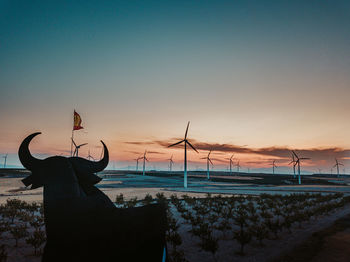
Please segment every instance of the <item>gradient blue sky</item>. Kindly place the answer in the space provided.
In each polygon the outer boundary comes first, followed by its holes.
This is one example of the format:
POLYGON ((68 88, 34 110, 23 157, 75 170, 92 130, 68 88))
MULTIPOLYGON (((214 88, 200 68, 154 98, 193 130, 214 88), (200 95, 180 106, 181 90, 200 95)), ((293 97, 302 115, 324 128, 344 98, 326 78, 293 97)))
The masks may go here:
MULTIPOLYGON (((226 144, 253 149, 255 153, 235 151, 244 163, 261 161, 263 167, 271 156, 286 164, 285 154, 264 154, 256 153, 260 149, 268 148, 309 150, 305 153, 318 154, 314 149, 333 149, 345 163, 350 145, 349 133, 350 91, 350 1, 0 1, 0 153, 10 152, 9 163, 17 164, 16 153, 20 140, 33 131, 42 131, 43 135, 33 143, 33 152, 39 154, 64 154, 69 150, 73 108, 81 114, 85 129, 76 133, 77 142, 89 142, 89 149, 98 156, 100 138, 105 140, 111 149, 112 160, 125 163, 147 148, 154 153, 153 160, 159 162, 173 152, 180 163, 183 152, 179 149, 167 150, 161 141, 172 141, 183 134, 187 121, 191 120, 190 135, 200 145, 212 146, 226 144)), ((315 157, 318 162, 309 163, 310 167, 322 166, 327 169, 334 159, 332 154, 321 153, 315 157)), ((225 151, 219 151, 217 157, 222 158, 230 155, 225 151)), ((192 156, 194 162, 207 153, 204 147, 202 155, 192 156)), ((80 153, 87 154, 88 146, 80 153)))

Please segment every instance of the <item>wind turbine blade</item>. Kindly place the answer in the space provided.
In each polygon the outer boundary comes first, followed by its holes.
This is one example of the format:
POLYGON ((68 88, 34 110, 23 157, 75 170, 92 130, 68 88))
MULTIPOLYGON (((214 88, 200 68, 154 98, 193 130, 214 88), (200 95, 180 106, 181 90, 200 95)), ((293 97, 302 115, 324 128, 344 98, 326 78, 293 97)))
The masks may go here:
POLYGON ((71 139, 75 147, 77 147, 76 143, 74 141, 72 137, 71 139))
POLYGON ((80 145, 78 146, 81 147, 88 144, 89 143, 85 143, 80 145))
POLYGON ((207 157, 202 157, 204 158, 199 158, 202 159, 207 159, 207 157))
POLYGON ((300 160, 311 160, 311 158, 300 158, 300 160))
POLYGON ((188 143, 186 144, 190 145, 191 148, 198 153, 199 153, 193 146, 190 142, 186 140, 185 143, 188 143))
POLYGON ((208 159, 212 166, 213 165, 214 165, 211 160, 212 159, 208 159))
POLYGON ((167 146, 170 147, 171 147, 179 144, 185 141, 186 140, 182 140, 174 144, 167 146))
POLYGON ((292 150, 292 152, 295 156, 298 160, 299 158, 296 153, 292 150))
POLYGON ((188 123, 185 134, 185 136, 184 140, 186 140, 189 126, 190 122, 189 120, 188 123))
POLYGON ((333 167, 333 168, 337 166, 337 165, 336 163, 333 167))

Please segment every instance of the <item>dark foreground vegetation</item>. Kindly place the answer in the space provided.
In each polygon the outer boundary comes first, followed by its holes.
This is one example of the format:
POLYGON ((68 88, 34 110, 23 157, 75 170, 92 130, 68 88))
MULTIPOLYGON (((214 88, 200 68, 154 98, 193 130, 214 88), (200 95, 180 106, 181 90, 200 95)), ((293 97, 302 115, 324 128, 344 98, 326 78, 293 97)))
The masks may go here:
POLYGON ((279 233, 285 230, 292 234, 293 227, 301 227, 303 222, 311 220, 316 221, 321 215, 327 215, 333 211, 342 207, 350 201, 350 197, 345 197, 341 194, 307 194, 275 195, 263 194, 257 197, 251 196, 238 196, 224 197, 220 195, 216 196, 207 195, 207 198, 196 198, 183 195, 181 199, 174 195, 170 199, 166 199, 163 194, 157 194, 156 199, 149 195, 139 202, 134 198, 128 201, 124 201, 123 195, 116 196, 116 204, 120 207, 127 207, 151 203, 154 201, 166 203, 168 207, 168 219, 169 227, 167 233, 167 239, 170 256, 170 261, 188 261, 186 258, 186 250, 180 247, 182 243, 183 231, 180 227, 186 227, 192 239, 202 250, 210 252, 212 255, 213 261, 217 261, 216 253, 219 248, 219 239, 231 240, 240 245, 235 254, 240 256, 245 255, 245 246, 254 242, 264 248, 264 239, 279 239, 279 233))
POLYGON ((6 203, 0 206, 0 241, 5 240, 12 240, 12 242, 6 241, 7 244, 0 244, 0 262, 6 261, 9 248, 19 248, 19 242, 24 243, 32 247, 33 251, 31 255, 37 256, 41 254, 42 249, 41 249, 46 240, 46 237, 44 228, 43 205, 34 202, 29 204, 27 202, 16 199, 8 199, 6 203))
MULTIPOLYGON (((168 200, 162 193, 158 193, 155 198, 148 194, 144 199, 133 198, 126 201, 121 193, 115 200, 116 206, 120 208, 127 208, 145 205, 156 202, 164 203, 167 207, 168 224, 167 239, 170 262, 183 262, 188 261, 186 250, 183 245, 183 239, 189 236, 195 245, 212 256, 212 261, 219 261, 216 255, 220 245, 220 240, 227 240, 232 241, 232 248, 235 248, 235 255, 242 256, 246 255, 245 246, 253 244, 264 248, 264 241, 268 239, 278 239, 281 231, 292 233, 294 228, 301 227, 303 222, 311 220, 316 221, 320 216, 327 215, 337 209, 341 208, 350 201, 350 197, 345 197, 341 194, 293 194, 284 196, 264 194, 257 196, 232 196, 224 197, 220 195, 212 196, 208 194, 206 198, 197 198, 184 195, 180 198, 173 194, 168 200)), ((6 261, 9 250, 25 245, 32 247, 31 256, 40 256, 46 239, 44 230, 43 205, 36 203, 29 203, 16 199, 8 199, 6 203, 0 206, 0 214, 1 218, 0 227, 0 262, 6 261)))

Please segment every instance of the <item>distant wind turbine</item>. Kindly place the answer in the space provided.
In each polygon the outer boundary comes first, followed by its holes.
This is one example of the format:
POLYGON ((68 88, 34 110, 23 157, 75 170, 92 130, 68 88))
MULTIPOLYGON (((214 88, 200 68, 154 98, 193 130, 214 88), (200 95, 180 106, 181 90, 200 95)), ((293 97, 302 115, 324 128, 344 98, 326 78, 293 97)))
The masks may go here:
POLYGON ((172 166, 174 162, 173 160, 173 156, 172 154, 170 159, 168 159, 169 161, 169 170, 171 173, 172 169, 172 166))
POLYGON ((229 165, 230 175, 232 175, 232 171, 233 161, 234 154, 232 154, 230 158, 226 158, 229 160, 229 165))
POLYGON ((88 156, 87 157, 89 161, 91 159, 95 161, 94 157, 90 154, 90 148, 88 151, 88 156))
POLYGON ((138 166, 139 160, 143 159, 143 157, 139 157, 133 160, 136 160, 136 173, 138 170, 138 166))
POLYGON ((180 144, 184 142, 184 188, 187 188, 187 145, 188 145, 194 150, 198 153, 198 152, 187 139, 187 135, 190 122, 189 121, 186 130, 184 139, 174 144, 168 146, 168 147, 172 147, 176 145, 180 144))
POLYGON ((7 153, 4 157, 3 155, 4 161, 3 169, 4 168, 6 168, 6 164, 8 155, 7 153))
POLYGON ((73 139, 72 137, 72 141, 75 148, 75 150, 73 154, 73 156, 79 157, 78 156, 78 152, 80 148, 81 147, 88 144, 89 143, 85 143, 78 145, 77 145, 73 139))
POLYGON ((300 167, 300 160, 308 160, 311 158, 299 158, 295 152, 293 150, 292 152, 296 158, 296 161, 295 159, 297 166, 298 164, 298 181, 299 185, 301 184, 301 180, 300 167))
POLYGON ((296 160, 295 159, 293 152, 292 155, 292 160, 289 164, 289 165, 292 164, 293 164, 293 175, 294 173, 293 177, 295 180, 296 176, 296 172, 295 168, 297 164, 296 160))
POLYGON ((275 161, 274 159, 272 163, 271 166, 272 164, 273 174, 275 174, 275 168, 277 168, 276 164, 275 166, 275 161))
POLYGON ((206 159, 207 161, 207 178, 209 181, 210 177, 210 163, 213 167, 213 164, 210 158, 210 153, 211 155, 212 150, 210 150, 207 156, 208 157, 200 158, 202 159, 206 159))
POLYGON ((236 165, 234 165, 238 168, 237 169, 238 174, 239 172, 241 165, 240 167, 240 163, 239 159, 236 165))
POLYGON ((340 164, 342 166, 345 166, 341 163, 339 163, 337 159, 335 158, 336 163, 333 167, 333 168, 336 167, 337 167, 337 176, 339 179, 339 168, 340 164))
POLYGON ((145 150, 143 157, 140 158, 143 159, 143 176, 145 176, 145 164, 146 160, 148 163, 149 161, 146 157, 146 155, 147 151, 145 150))

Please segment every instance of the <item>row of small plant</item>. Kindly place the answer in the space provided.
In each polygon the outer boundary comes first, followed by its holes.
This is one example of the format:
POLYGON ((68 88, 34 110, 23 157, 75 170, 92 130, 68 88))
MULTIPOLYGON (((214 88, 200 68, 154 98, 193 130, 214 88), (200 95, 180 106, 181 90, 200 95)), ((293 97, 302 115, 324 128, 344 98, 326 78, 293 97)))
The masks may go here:
POLYGON ((184 201, 173 201, 176 208, 185 223, 191 226, 190 232, 195 236, 199 238, 199 244, 203 249, 212 253, 215 261, 215 255, 218 248, 218 239, 230 239, 238 241, 241 249, 235 253, 242 255, 244 254, 244 246, 249 243, 254 239, 263 245, 263 239, 274 239, 278 238, 278 233, 285 229, 291 232, 291 227, 297 223, 300 227, 302 222, 309 220, 313 217, 317 218, 319 216, 327 213, 336 208, 341 207, 346 203, 340 194, 328 195, 315 195, 306 194, 302 195, 291 195, 287 196, 275 195, 261 195, 260 197, 242 196, 225 198, 221 196, 211 197, 210 195, 204 199, 197 199, 184 196, 184 201))
POLYGON ((168 221, 169 227, 167 233, 167 241, 171 248, 170 261, 186 261, 184 251, 178 248, 182 243, 182 239, 179 230, 180 226, 189 225, 189 231, 195 239, 198 239, 198 244, 203 250, 211 252, 213 256, 213 260, 216 261, 216 253, 219 247, 219 240, 223 239, 227 240, 231 239, 237 241, 240 245, 240 249, 236 253, 240 255, 244 255, 244 247, 252 241, 257 241, 262 247, 264 239, 278 239, 279 233, 285 230, 290 233, 293 227, 301 227, 303 222, 313 219, 315 220, 322 215, 327 215, 334 210, 342 207, 350 201, 350 197, 345 197, 341 194, 307 194, 275 195, 263 194, 257 197, 251 196, 236 196, 224 197, 220 195, 212 197, 209 193, 206 198, 197 198, 183 195, 181 199, 174 195, 168 200, 159 192, 154 200, 150 194, 140 201, 135 197, 126 202, 122 195, 117 196, 116 201, 117 205, 124 208, 159 202, 167 204, 168 208, 168 221), (176 220, 175 217, 181 217, 176 220))
MULTIPOLYGON (((4 240, 9 239, 14 240, 14 247, 17 248, 20 240, 24 239, 26 244, 34 248, 33 255, 40 255, 42 246, 46 240, 46 236, 44 226, 43 205, 35 202, 29 203, 16 199, 8 199, 5 204, 0 205, 0 239, 4 240)), ((11 246, 3 243, 0 247, 0 262, 6 261, 8 255, 7 250, 11 246)))
MULTIPOLYGON (((334 210, 342 207, 350 201, 350 197, 345 197, 341 194, 309 194, 275 195, 263 194, 259 196, 236 196, 224 197, 220 195, 214 196, 208 195, 204 198, 197 198, 184 195, 180 198, 173 194, 168 200, 162 193, 158 193, 155 198, 148 194, 143 199, 131 198, 127 202, 122 194, 118 195, 115 202, 118 208, 127 208, 155 203, 163 203, 167 208, 168 229, 166 234, 169 251, 169 262, 186 262, 184 250, 180 248, 183 241, 179 229, 186 226, 194 238, 198 240, 198 246, 204 250, 211 252, 215 262, 220 239, 239 241, 240 249, 237 253, 243 255, 245 246, 255 240, 262 246, 265 239, 276 239, 283 230, 291 232, 292 227, 301 227, 303 222, 318 218, 323 215, 327 215, 334 210)), ((8 199, 6 203, 0 206, 0 239, 14 239, 14 247, 18 246, 20 240, 24 239, 27 244, 33 247, 35 256, 41 254, 41 249, 46 240, 44 228, 43 205, 36 203, 29 203, 16 199, 8 199)), ((0 248, 0 262, 7 261, 7 246, 3 244, 0 248)))

